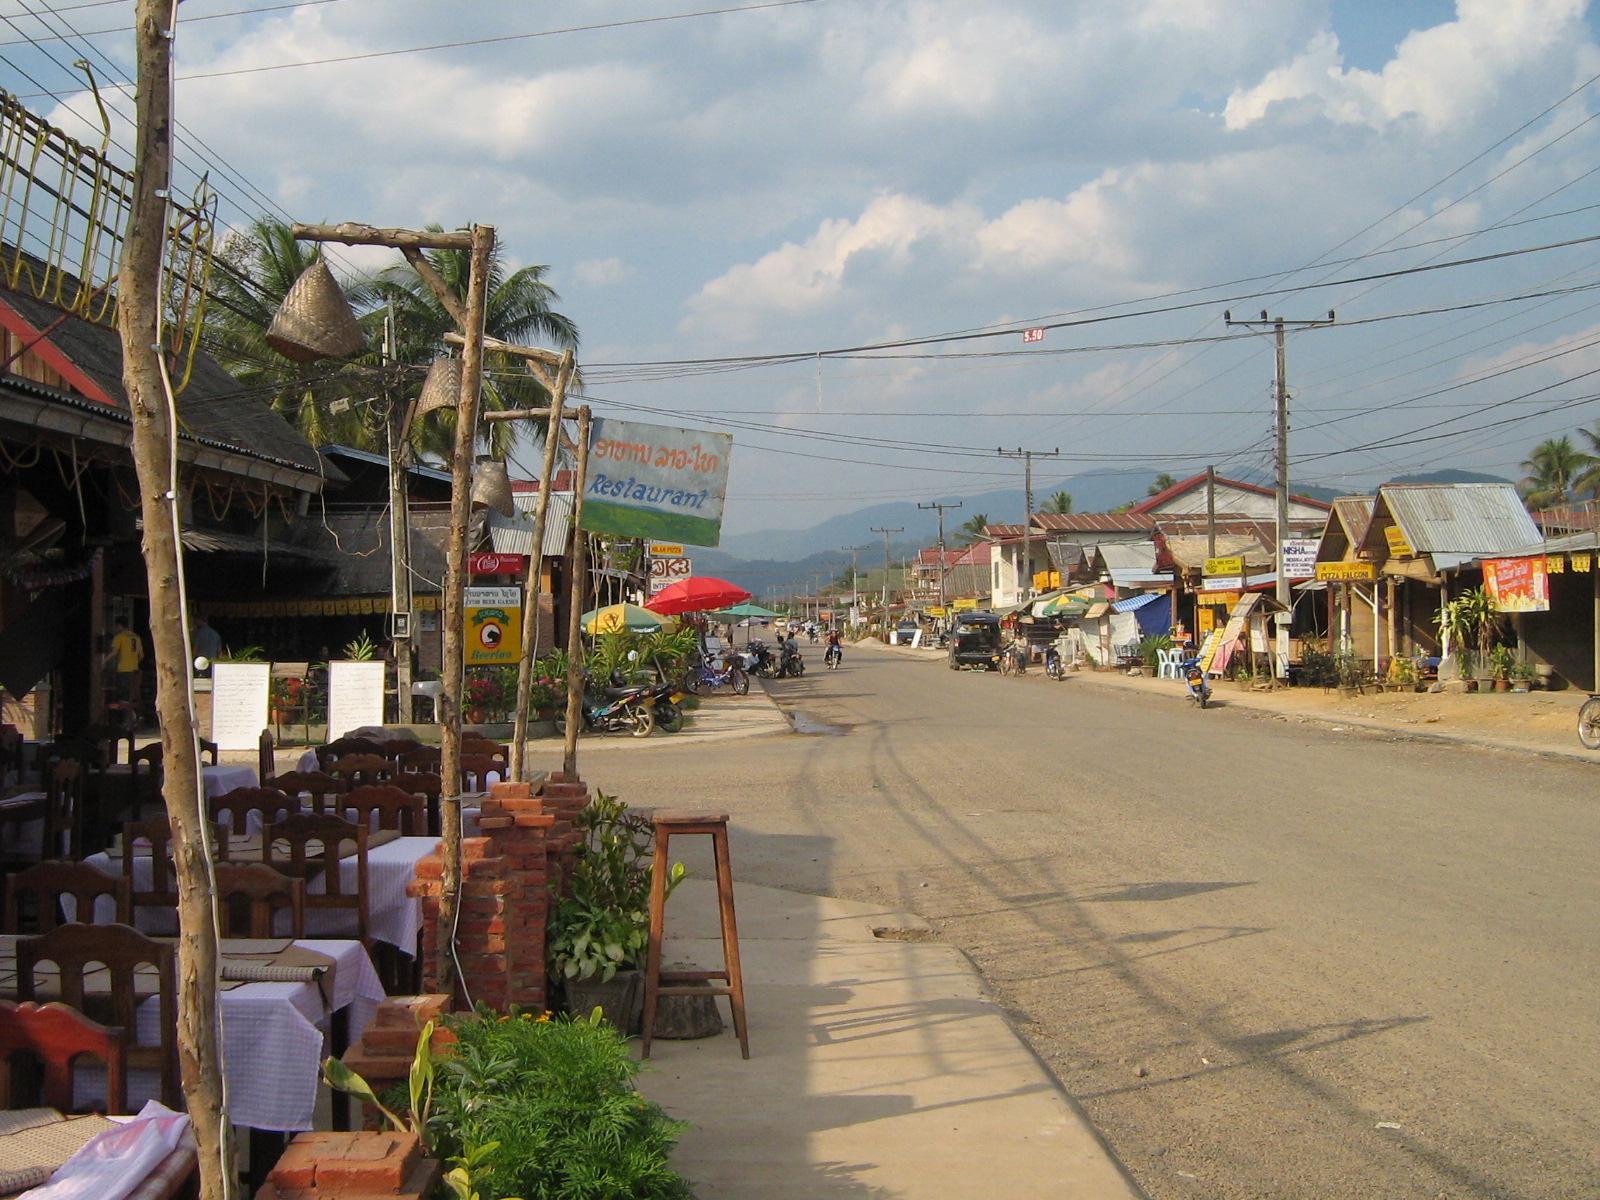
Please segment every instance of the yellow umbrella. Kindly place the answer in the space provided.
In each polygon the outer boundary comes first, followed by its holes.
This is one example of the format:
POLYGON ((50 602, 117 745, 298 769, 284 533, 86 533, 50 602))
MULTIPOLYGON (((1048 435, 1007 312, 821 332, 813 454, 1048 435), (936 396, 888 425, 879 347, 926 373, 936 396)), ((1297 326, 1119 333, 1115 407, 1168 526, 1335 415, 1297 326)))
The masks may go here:
POLYGON ((627 603, 620 603, 602 607, 584 614, 583 629, 590 634, 600 634, 627 631, 648 633, 659 631, 662 627, 662 620, 660 616, 639 606, 627 603))

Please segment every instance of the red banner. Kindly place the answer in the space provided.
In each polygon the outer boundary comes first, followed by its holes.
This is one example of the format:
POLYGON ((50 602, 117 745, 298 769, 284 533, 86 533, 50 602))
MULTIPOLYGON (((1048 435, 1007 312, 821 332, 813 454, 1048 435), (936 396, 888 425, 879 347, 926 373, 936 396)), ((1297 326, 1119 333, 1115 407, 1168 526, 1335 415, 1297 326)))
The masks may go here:
POLYGON ((475 553, 468 556, 468 572, 473 575, 521 575, 527 570, 527 556, 517 554, 495 553, 475 553))
POLYGON ((1483 562, 1484 583, 1489 596, 1501 612, 1521 612, 1548 611, 1550 607, 1546 561, 1543 556, 1535 558, 1490 559, 1483 562))

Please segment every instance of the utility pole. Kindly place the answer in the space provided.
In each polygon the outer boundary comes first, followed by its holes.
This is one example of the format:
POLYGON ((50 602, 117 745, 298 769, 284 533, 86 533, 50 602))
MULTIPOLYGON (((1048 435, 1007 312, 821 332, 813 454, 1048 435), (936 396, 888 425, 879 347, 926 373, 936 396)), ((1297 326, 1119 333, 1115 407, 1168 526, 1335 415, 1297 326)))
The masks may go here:
POLYGON ((884 575, 882 593, 882 601, 885 631, 887 631, 889 611, 890 536, 895 533, 904 531, 904 527, 891 529, 878 527, 871 527, 869 531, 884 534, 884 575))
MULTIPOLYGON (((858 553, 862 550, 867 549, 867 546, 848 546, 840 548, 851 553, 851 565, 850 608, 852 627, 856 624, 856 618, 859 614, 859 605, 857 585, 857 575, 858 553)), ((1596 576, 1600 576, 1599 571, 1596 576)))
POLYGON ((196 1141, 200 1200, 227 1200, 235 1194, 232 1141, 222 1080, 221 1033, 218 1017, 219 953, 210 834, 200 787, 201 772, 192 696, 192 678, 180 534, 178 455, 179 422, 164 359, 160 278, 168 228, 172 141, 172 50, 176 21, 176 0, 138 0, 134 26, 137 59, 136 142, 133 189, 119 268, 117 324, 131 428, 131 448, 144 527, 143 543, 164 770, 163 797, 171 824, 178 907, 176 1045, 184 1097, 196 1141))
POLYGON ((412 682, 411 649, 415 630, 411 629, 413 600, 408 502, 410 457, 408 404, 396 400, 388 372, 395 360, 394 310, 391 303, 385 316, 382 361, 384 368, 384 408, 387 418, 389 441, 389 477, 391 596, 391 633, 395 662, 397 722, 408 726, 412 720, 412 682))
POLYGON ((1019 448, 1015 452, 997 448, 997 454, 1006 457, 1021 458, 1025 465, 1025 505, 1024 518, 1022 578, 1019 590, 1019 603, 1027 602, 1032 592, 1031 527, 1031 517, 1033 509, 1033 499, 1031 477, 1031 466, 1034 458, 1052 458, 1061 455, 1058 447, 1049 452, 1027 450, 1019 448))
MULTIPOLYGON (((937 546, 939 558, 938 566, 939 604, 941 610, 946 609, 946 549, 943 512, 950 509, 958 509, 963 507, 963 503, 943 504, 936 502, 924 503, 918 502, 919 509, 936 511, 938 524, 938 537, 937 546)), ((948 614, 942 614, 940 619, 944 619, 948 614)))
MULTIPOLYGON (((1304 329, 1334 324, 1336 318, 1333 310, 1328 311, 1326 318, 1310 319, 1290 319, 1270 317, 1264 309, 1257 319, 1234 320, 1228 311, 1224 312, 1225 326, 1271 327, 1275 335, 1275 410, 1276 512, 1275 516, 1276 566, 1275 596, 1287 615, 1291 607, 1289 585, 1285 568, 1284 547, 1288 534, 1288 499, 1289 477, 1288 438, 1288 392, 1286 378, 1286 329, 1291 326, 1304 329)), ((1282 681, 1287 678, 1289 654, 1289 621, 1275 619, 1277 625, 1275 677, 1282 681)))

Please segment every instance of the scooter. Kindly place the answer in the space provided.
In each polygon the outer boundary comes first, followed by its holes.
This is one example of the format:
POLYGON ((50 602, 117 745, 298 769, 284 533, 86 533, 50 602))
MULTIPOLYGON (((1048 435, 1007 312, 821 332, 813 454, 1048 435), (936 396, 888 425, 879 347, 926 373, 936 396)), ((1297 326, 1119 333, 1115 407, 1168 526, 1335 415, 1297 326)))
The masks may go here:
MULTIPOLYGON (((580 704, 584 732, 629 732, 632 736, 641 738, 650 736, 656 727, 653 690, 649 685, 620 688, 606 688, 597 696, 586 690, 580 704)), ((557 733, 565 735, 567 724, 564 710, 559 710, 555 721, 557 733)))
POLYGON ((1059 651, 1054 644, 1046 646, 1044 664, 1046 675, 1053 680, 1060 681, 1066 678, 1067 672, 1065 664, 1059 651))
POLYGON ((684 714, 679 702, 684 696, 676 683, 668 682, 649 687, 648 692, 655 727, 667 733, 680 732, 684 725, 684 714))
POLYGON ((771 650, 762 642, 758 640, 752 642, 747 648, 745 659, 748 673, 764 678, 773 677, 777 672, 778 663, 771 650))
POLYGON ((825 651, 825 665, 828 670, 837 670, 842 660, 842 647, 836 644, 830 644, 825 651))
POLYGON ((1186 685, 1188 700, 1204 710, 1210 701, 1210 687, 1201 668, 1198 657, 1191 657, 1180 661, 1179 668, 1186 685))
POLYGON ((777 670, 778 677, 790 676, 795 677, 804 676, 804 660, 792 639, 784 642, 777 670))

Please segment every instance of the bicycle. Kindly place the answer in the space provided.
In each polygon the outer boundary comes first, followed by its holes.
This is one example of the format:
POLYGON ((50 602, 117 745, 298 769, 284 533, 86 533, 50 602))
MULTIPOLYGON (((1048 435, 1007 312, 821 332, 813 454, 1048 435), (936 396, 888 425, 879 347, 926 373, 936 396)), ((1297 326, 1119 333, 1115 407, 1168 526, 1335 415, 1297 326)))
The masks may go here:
POLYGON ((1000 669, 1003 675, 1022 675, 1026 673, 1026 653, 1018 643, 1012 643, 1003 650, 1000 661, 1000 669))
POLYGON ((1591 750, 1600 750, 1600 693, 1591 693, 1589 699, 1580 707, 1577 720, 1577 729, 1579 740, 1584 747, 1591 750))
POLYGON ((683 681, 683 690, 697 695, 703 686, 715 692, 725 686, 739 696, 747 695, 749 688, 749 677, 741 667, 730 661, 719 670, 703 665, 690 669, 683 681))

